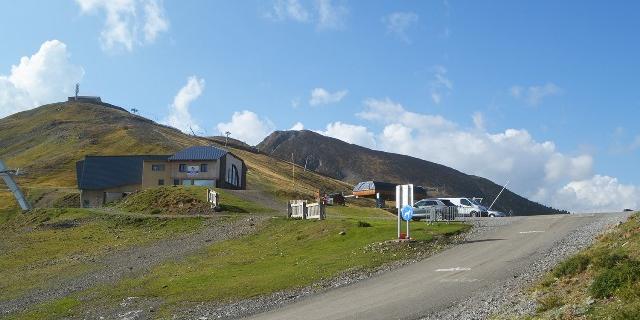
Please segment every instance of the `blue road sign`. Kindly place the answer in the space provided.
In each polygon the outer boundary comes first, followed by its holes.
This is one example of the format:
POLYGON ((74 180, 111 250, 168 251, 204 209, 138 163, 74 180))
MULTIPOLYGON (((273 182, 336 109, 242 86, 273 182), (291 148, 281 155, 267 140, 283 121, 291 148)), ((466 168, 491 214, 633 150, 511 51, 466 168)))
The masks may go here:
POLYGON ((404 220, 407 221, 411 220, 413 216, 414 211, 412 206, 408 205, 406 205, 402 207, 401 211, 401 215, 404 220))

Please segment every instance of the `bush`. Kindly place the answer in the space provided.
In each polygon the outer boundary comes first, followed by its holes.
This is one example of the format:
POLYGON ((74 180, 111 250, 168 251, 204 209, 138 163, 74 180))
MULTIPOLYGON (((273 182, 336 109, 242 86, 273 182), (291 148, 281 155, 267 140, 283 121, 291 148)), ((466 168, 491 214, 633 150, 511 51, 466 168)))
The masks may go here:
POLYGON ((601 254, 596 256, 595 256, 593 260, 593 264, 599 268, 606 269, 610 269, 614 267, 623 261, 628 260, 629 256, 625 254, 618 252, 613 253, 605 252, 601 254))
POLYGON ((590 258, 583 254, 579 254, 573 256, 559 264, 553 271, 554 276, 558 277, 569 276, 573 276, 586 270, 590 262, 590 258))
POLYGON ((640 279, 640 262, 632 260, 625 260, 614 267, 613 268, 605 269, 599 274, 595 278, 589 290, 594 297, 599 298, 607 298, 613 296, 619 288, 627 286, 632 286, 634 282, 640 279))
POLYGON ((358 227, 372 227, 372 225, 370 223, 362 221, 358 221, 358 227))

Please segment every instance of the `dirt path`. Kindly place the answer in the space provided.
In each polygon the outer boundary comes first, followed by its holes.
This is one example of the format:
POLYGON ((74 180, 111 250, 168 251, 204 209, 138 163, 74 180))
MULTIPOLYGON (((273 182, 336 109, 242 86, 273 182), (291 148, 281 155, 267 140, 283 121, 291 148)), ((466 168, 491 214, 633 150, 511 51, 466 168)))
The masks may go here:
POLYGON ((243 215, 235 219, 231 218, 223 219, 211 219, 206 222, 206 226, 198 231, 181 237, 162 240, 151 244, 131 248, 111 254, 92 263, 99 267, 78 277, 51 282, 43 288, 34 290, 18 298, 6 301, 0 301, 0 316, 22 311, 31 306, 67 296, 73 293, 93 287, 100 284, 114 283, 123 278, 141 274, 148 271, 153 267, 170 260, 176 260, 182 258, 216 242, 239 237, 253 233, 269 217, 257 215, 243 215))

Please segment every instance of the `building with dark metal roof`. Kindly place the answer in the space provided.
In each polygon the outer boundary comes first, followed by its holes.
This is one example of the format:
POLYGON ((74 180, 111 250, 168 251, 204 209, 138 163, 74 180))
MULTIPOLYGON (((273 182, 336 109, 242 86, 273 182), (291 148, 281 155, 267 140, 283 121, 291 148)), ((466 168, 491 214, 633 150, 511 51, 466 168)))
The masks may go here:
POLYGON ((247 168, 243 160, 224 149, 211 146, 196 146, 181 150, 173 155, 142 155, 120 156, 87 156, 76 164, 78 187, 81 191, 81 202, 83 207, 96 207, 121 198, 136 191, 166 185, 188 185, 207 186, 232 189, 246 189, 246 176, 247 168))
POLYGON ((217 160, 221 158, 226 155, 229 151, 223 149, 211 146, 194 146, 182 150, 173 155, 169 157, 168 161, 194 160, 204 161, 209 160, 217 160))

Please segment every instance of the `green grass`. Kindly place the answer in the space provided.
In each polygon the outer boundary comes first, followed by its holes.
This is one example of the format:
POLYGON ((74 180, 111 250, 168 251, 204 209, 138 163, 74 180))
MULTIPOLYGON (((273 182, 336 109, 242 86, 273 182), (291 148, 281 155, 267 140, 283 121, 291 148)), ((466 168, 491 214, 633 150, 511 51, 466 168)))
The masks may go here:
POLYGON ((167 316, 176 308, 188 306, 194 303, 208 301, 221 302, 253 297, 287 289, 303 287, 335 276, 346 270, 365 270, 377 267, 385 263, 409 257, 435 238, 459 233, 467 229, 467 224, 442 224, 412 223, 412 236, 418 240, 415 244, 387 243, 382 246, 378 244, 396 237, 396 219, 380 209, 367 208, 333 207, 328 209, 329 219, 322 221, 296 220, 281 218, 270 218, 258 233, 240 239, 230 240, 212 245, 202 252, 180 261, 165 263, 144 276, 126 279, 114 286, 99 288, 84 296, 95 297, 87 301, 83 301, 83 305, 102 305, 116 303, 129 296, 164 300, 163 315, 167 316), (353 217, 339 218, 330 218, 338 214, 353 217), (359 227, 364 221, 371 227, 359 227))
POLYGON ((15 210, 0 210, 0 275, 0 299, 4 300, 14 298, 28 291, 42 286, 54 279, 76 276, 95 267, 91 261, 108 253, 132 246, 155 241, 175 235, 191 232, 203 225, 203 219, 162 219, 111 215, 84 209, 37 209, 29 213, 24 214, 15 210))
POLYGON ((593 245, 561 263, 543 278, 535 289, 534 294, 539 303, 538 311, 535 315, 536 319, 573 319, 572 310, 580 310, 581 319, 640 319, 640 213, 635 213, 628 221, 599 237, 593 245), (595 299, 590 303, 586 303, 591 299, 595 299))
MULTIPOLYGON (((127 212, 157 214, 212 214, 213 212, 207 200, 207 187, 189 186, 167 186, 148 189, 130 195, 119 202, 114 204, 116 208, 127 212)), ((215 189, 220 195, 221 210, 224 212, 241 213, 269 213, 274 211, 253 202, 242 199, 223 189, 215 189)))

